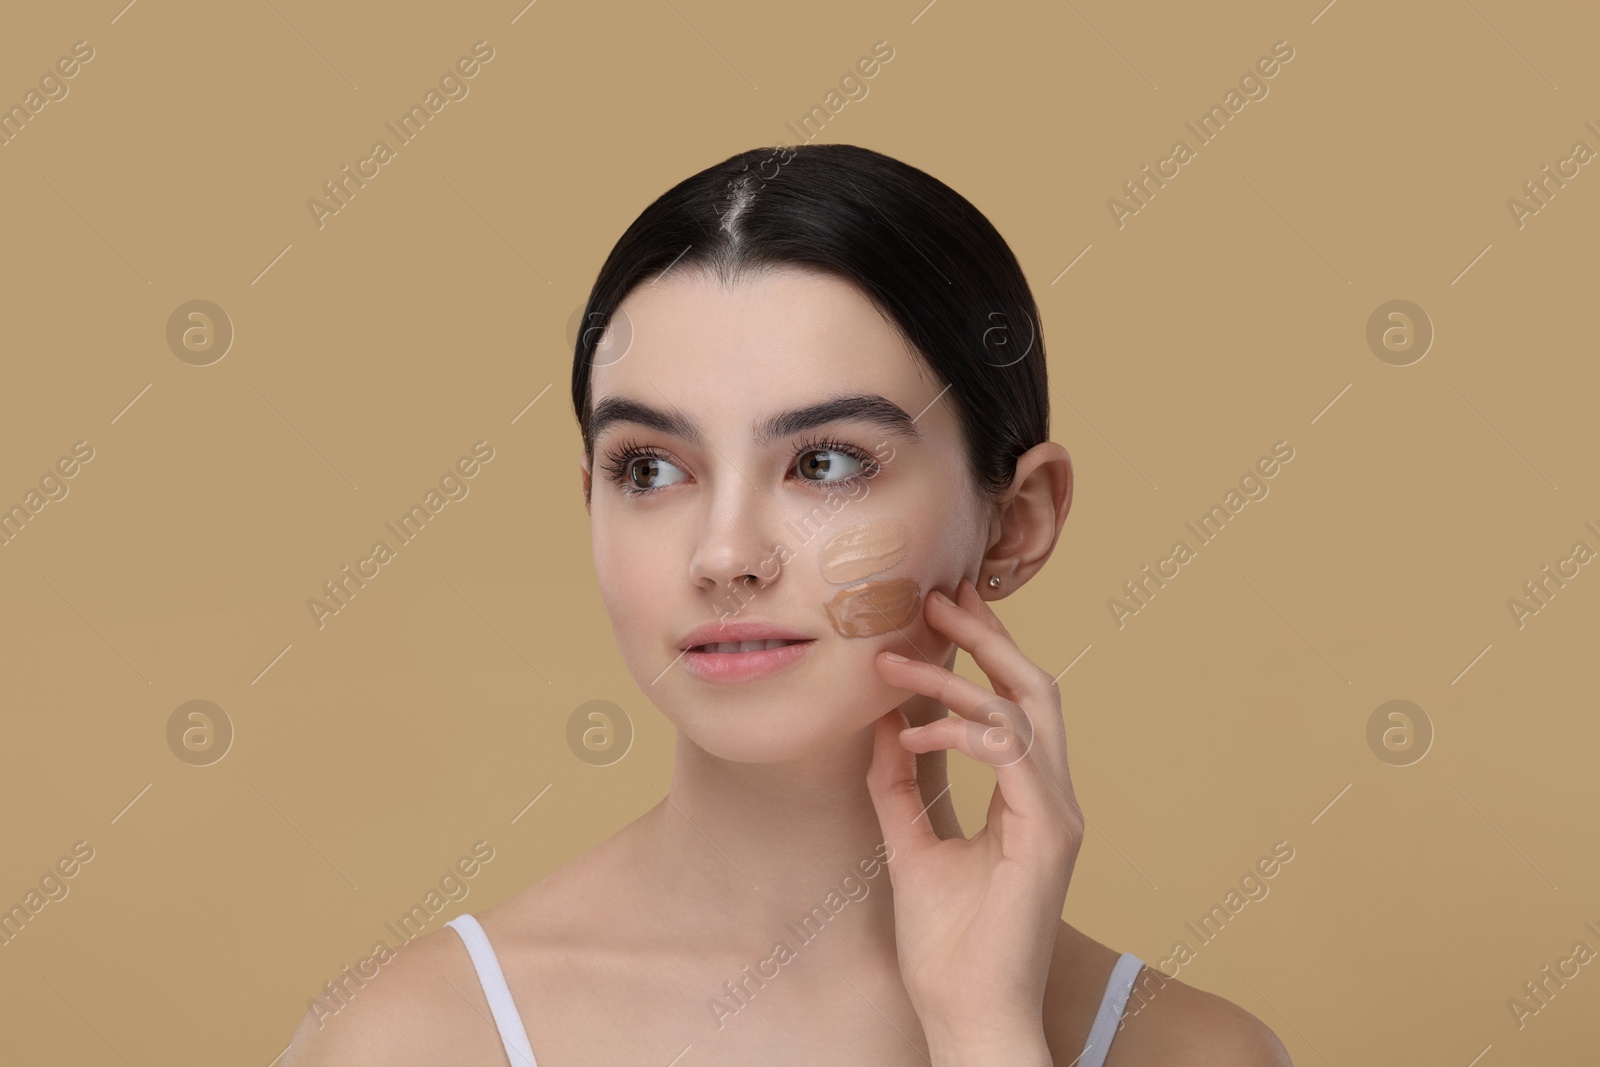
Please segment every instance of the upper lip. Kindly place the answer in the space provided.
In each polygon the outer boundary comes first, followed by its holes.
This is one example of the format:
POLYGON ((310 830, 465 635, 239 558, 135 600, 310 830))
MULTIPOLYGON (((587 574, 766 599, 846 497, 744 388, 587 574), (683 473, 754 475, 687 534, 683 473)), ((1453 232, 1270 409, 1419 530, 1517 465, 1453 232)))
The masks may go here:
POLYGON ((792 629, 776 624, 752 620, 719 624, 706 624, 687 634, 679 643, 680 650, 687 650, 701 645, 769 640, 811 640, 811 638, 792 629))

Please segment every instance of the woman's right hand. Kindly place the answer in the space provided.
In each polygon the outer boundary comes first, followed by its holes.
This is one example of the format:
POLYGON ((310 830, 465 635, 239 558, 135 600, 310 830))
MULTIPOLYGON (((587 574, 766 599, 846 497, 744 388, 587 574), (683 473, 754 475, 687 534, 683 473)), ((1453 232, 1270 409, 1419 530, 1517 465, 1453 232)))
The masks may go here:
POLYGON ((1028 659, 975 588, 963 580, 954 601, 932 590, 924 607, 927 623, 970 653, 995 688, 990 691, 938 665, 882 653, 875 661, 881 676, 893 686, 929 696, 957 714, 913 729, 898 706, 878 720, 867 781, 885 838, 893 850, 888 864, 894 896, 897 949, 904 983, 933 1049, 949 1062, 1050 1063, 1043 1027, 1044 992, 1067 889, 1083 837, 1084 819, 1071 787, 1059 690, 1047 672, 1028 659), (916 753, 954 748, 995 768, 997 779, 983 828, 971 838, 940 839, 933 830, 916 779, 916 753))

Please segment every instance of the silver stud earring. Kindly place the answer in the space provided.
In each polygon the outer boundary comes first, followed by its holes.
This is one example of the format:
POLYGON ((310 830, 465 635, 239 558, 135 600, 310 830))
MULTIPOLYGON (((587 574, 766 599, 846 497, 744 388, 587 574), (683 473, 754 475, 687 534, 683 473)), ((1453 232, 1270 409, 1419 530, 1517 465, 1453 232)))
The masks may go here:
POLYGON ((988 581, 989 586, 992 588, 999 588, 1002 584, 1001 579, 997 576, 991 576, 988 581))

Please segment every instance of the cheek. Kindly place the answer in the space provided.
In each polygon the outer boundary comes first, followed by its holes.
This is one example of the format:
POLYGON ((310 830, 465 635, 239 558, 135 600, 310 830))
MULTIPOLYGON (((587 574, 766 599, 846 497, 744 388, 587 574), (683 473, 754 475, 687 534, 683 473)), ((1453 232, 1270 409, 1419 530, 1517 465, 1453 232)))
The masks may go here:
POLYGON ((921 616, 924 592, 917 578, 899 577, 854 583, 844 588, 823 606, 835 632, 845 638, 870 637, 902 631, 921 616))
POLYGON ((659 621, 651 614, 663 601, 658 589, 666 573, 665 557, 657 551, 641 551, 613 526, 595 525, 594 529, 593 554, 596 577, 602 599, 613 628, 625 653, 653 629, 659 629, 659 621))
POLYGON ((887 519, 865 523, 842 530, 823 543, 817 553, 817 564, 820 575, 827 582, 841 584, 853 582, 888 571, 905 559, 912 544, 911 533, 906 524, 898 519, 887 519))
POLYGON ((930 587, 952 588, 966 572, 971 536, 964 523, 935 522, 935 516, 918 515, 863 523, 844 529, 822 543, 815 555, 813 573, 821 579, 825 597, 820 606, 834 633, 845 638, 883 637, 908 639, 921 645, 914 632, 927 633, 922 621, 926 593, 930 587))
POLYGON ((819 576, 831 586, 843 586, 821 606, 834 631, 844 638, 870 637, 901 630, 920 615, 922 592, 918 579, 908 576, 876 577, 900 568, 912 547, 912 535, 905 523, 896 518, 860 524, 840 531, 819 547, 816 563, 819 576))

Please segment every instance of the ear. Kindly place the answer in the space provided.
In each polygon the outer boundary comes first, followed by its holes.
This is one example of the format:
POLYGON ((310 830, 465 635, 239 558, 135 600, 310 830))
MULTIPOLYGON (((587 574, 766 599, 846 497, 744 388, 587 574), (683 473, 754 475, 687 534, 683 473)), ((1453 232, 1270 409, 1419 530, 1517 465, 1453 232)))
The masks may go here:
POLYGON ((589 457, 585 454, 580 454, 579 462, 586 512, 590 510, 592 476, 591 475, 589 457))
POLYGON ((1070 455, 1061 445, 1047 441, 1035 446, 1018 458, 1012 485, 996 509, 990 525, 988 545, 976 586, 984 600, 999 600, 1024 585, 1049 559, 1071 506, 1074 476, 1070 455), (987 579, 993 575, 1003 579, 1000 588, 991 588, 987 579))

